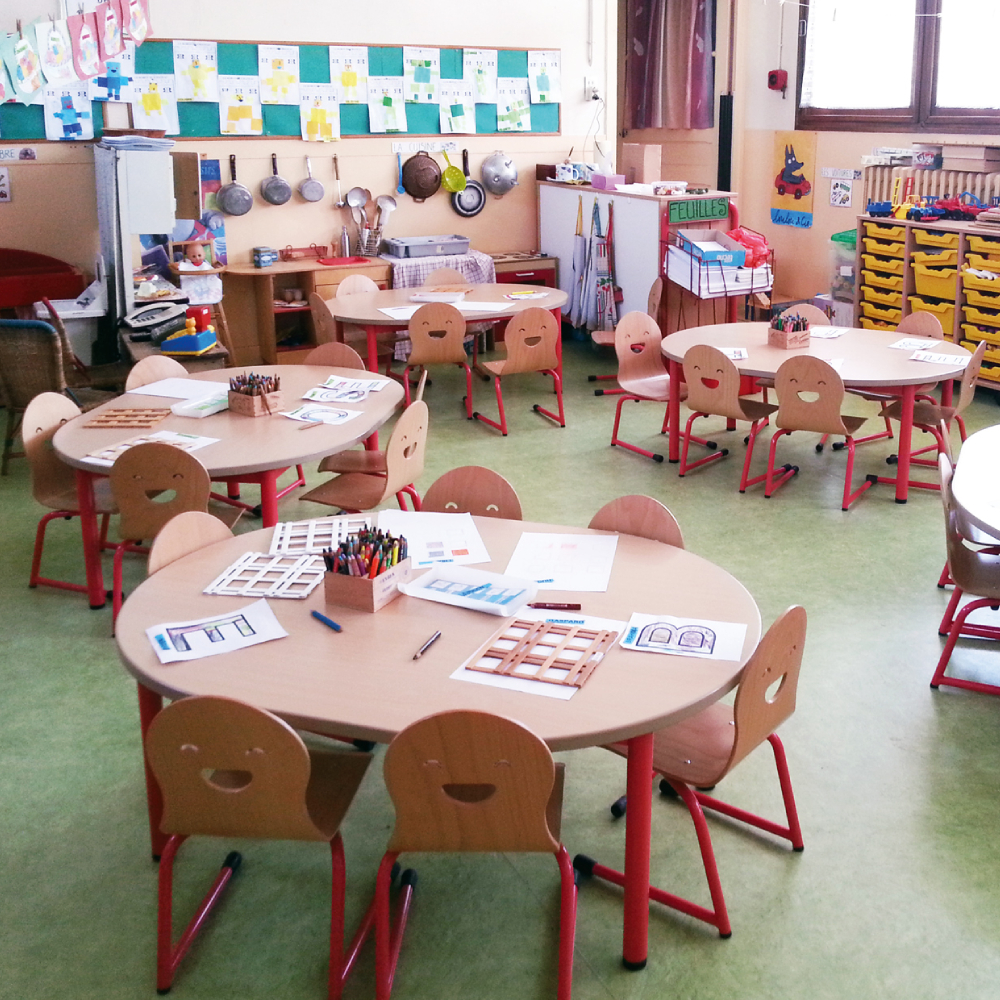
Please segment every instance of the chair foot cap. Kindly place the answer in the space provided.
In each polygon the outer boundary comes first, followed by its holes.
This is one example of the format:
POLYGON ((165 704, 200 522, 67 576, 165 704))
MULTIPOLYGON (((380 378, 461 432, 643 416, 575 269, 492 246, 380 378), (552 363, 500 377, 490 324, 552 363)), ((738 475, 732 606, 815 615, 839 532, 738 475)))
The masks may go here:
POLYGON ((844 442, 835 442, 832 446, 833 451, 838 451, 843 450, 846 446, 844 442))
POLYGON ((804 845, 800 846, 793 846, 793 852, 798 853, 800 853, 804 851, 804 845))
POLYGON ((719 935, 721 939, 725 940, 732 937, 732 931, 725 933, 720 931, 719 935))
POLYGON ((612 818, 619 819, 626 814, 627 806, 627 800, 626 796, 622 796, 609 806, 612 818))
POLYGON ((905 499, 896 498, 895 501, 898 504, 906 504, 907 500, 905 499))
POLYGON ((709 450, 713 451, 717 449, 717 443, 713 441, 707 440, 705 445, 709 450))
POLYGON ((818 454, 822 453, 824 449, 824 444, 820 443, 815 446, 815 452, 818 454))
POLYGON ((629 971, 641 971, 647 966, 647 959, 644 959, 638 962, 632 962, 622 957, 622 964, 625 969, 629 971))
POLYGON ((866 475, 866 482, 877 483, 879 480, 879 476, 876 474, 870 474, 866 475))
POLYGON ((362 740, 358 739, 352 741, 354 747, 360 751, 365 752, 370 752, 375 748, 376 744, 374 741, 362 740))
POLYGON ((415 887, 418 880, 418 875, 415 869, 408 868, 401 873, 400 880, 400 887, 407 886, 415 887))
POLYGON ((652 457, 655 462, 662 463, 664 460, 664 456, 659 454, 654 454, 652 457))
POLYGON ((597 863, 595 860, 584 854, 577 854, 573 859, 572 865, 575 870, 588 877, 592 876, 594 868, 597 863))

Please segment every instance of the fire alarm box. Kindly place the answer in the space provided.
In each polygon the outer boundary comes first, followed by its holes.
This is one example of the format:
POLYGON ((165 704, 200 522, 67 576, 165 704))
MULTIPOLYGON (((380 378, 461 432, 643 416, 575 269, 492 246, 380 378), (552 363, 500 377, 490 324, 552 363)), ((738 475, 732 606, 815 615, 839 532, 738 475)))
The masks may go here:
POLYGON ((788 74, 786 70, 780 69, 768 71, 768 88, 777 91, 784 91, 787 87, 788 74))

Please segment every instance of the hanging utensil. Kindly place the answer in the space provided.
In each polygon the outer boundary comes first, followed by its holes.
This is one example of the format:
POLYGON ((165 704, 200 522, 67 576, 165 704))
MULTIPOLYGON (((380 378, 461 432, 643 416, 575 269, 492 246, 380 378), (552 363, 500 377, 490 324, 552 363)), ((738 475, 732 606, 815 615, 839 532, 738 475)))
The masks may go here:
POLYGON ((341 209, 346 206, 341 189, 341 183, 339 169, 338 155, 335 153, 333 156, 333 160, 337 189, 337 200, 335 204, 336 209, 341 209))
POLYGON ((501 151, 496 151, 484 160, 481 170, 483 186, 492 194, 502 197, 518 184, 518 172, 513 160, 501 151))
POLYGON ((402 165, 401 154, 397 153, 398 182, 396 192, 397 194, 402 195, 407 192, 403 184, 403 169, 402 165))
POLYGON ((287 181, 278 174, 276 154, 272 154, 272 176, 266 178, 261 182, 260 192, 262 199, 274 205, 283 205, 291 198, 292 190, 287 181))
POLYGON ((463 167, 466 180, 466 186, 464 190, 452 194, 452 206, 459 215, 465 217, 473 217, 481 212, 486 202, 484 187, 478 182, 470 178, 468 149, 463 149, 463 167))
POLYGON ((377 213, 376 224, 376 228, 380 228, 384 227, 388 217, 397 206, 396 199, 389 195, 379 195, 376 200, 377 213))
POLYGON ((447 166, 442 176, 442 185, 447 192, 454 194, 464 191, 466 184, 466 177, 459 169, 451 164, 447 152, 442 151, 447 164, 447 166))
POLYGON ((435 194, 441 186, 441 170, 439 165, 426 151, 422 150, 411 156, 402 166, 402 176, 404 189, 416 202, 421 202, 435 194))
POLYGON ((236 155, 230 155, 231 182, 219 189, 216 195, 217 204, 221 211, 228 215, 241 216, 245 214, 251 209, 253 202, 253 196, 249 189, 237 182, 236 171, 236 155))
POLYGON ((311 167, 311 159, 306 156, 306 161, 308 177, 299 184, 298 190, 301 197, 308 202, 316 202, 322 199, 325 193, 325 189, 321 182, 313 178, 311 167))

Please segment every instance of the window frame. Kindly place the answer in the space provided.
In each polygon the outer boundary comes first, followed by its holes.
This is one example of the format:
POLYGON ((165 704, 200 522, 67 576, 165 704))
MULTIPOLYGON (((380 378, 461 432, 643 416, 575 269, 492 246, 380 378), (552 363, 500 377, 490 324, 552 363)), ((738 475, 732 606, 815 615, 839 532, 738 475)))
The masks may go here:
POLYGON ((960 108, 938 108, 933 102, 937 81, 937 56, 940 20, 941 0, 916 0, 913 82, 910 107, 889 109, 830 109, 804 108, 800 107, 810 0, 800 0, 803 6, 805 31, 800 29, 798 43, 796 101, 796 128, 800 130, 933 133, 943 131, 957 133, 986 133, 1000 131, 1000 109, 960 108))

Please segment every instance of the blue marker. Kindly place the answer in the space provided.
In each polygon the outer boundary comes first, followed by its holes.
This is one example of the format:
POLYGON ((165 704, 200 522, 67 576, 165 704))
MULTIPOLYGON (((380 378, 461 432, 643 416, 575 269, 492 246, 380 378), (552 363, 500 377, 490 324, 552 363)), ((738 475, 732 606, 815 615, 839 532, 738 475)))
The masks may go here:
POLYGON ((326 625, 330 628, 337 632, 342 632, 342 627, 331 619, 317 611, 313 610, 311 614, 314 618, 326 625))

